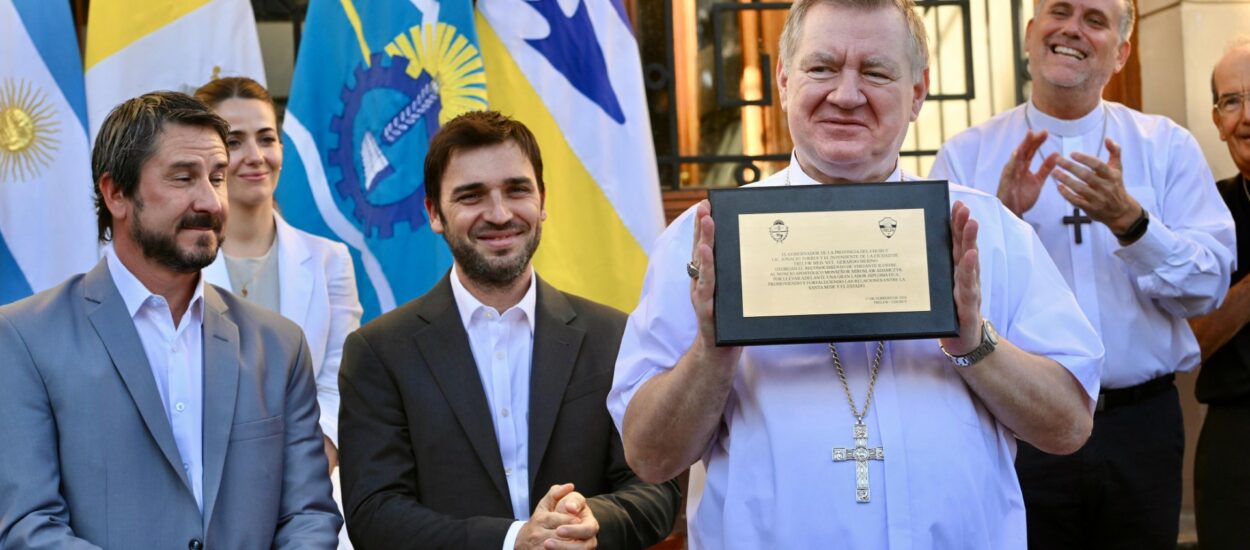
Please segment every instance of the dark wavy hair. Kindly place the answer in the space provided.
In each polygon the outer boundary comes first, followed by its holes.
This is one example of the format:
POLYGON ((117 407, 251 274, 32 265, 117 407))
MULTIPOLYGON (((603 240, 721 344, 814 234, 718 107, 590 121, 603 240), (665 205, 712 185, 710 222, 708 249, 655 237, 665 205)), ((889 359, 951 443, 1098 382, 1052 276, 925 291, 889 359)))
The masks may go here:
POLYGON ((424 166, 424 184, 426 198, 434 204, 436 214, 442 216, 440 201, 441 180, 453 156, 458 152, 511 142, 515 143, 533 167, 540 194, 545 194, 541 153, 535 136, 524 124, 497 111, 471 111, 453 118, 436 133, 430 143, 424 166))
POLYGON ((92 154, 92 175, 98 226, 98 239, 102 242, 111 240, 112 216, 105 203, 100 187, 100 181, 104 175, 109 174, 125 198, 132 199, 137 194, 142 167, 157 151, 160 137, 167 124, 178 124, 213 129, 225 145, 230 126, 206 104, 186 94, 170 91, 157 91, 125 101, 112 110, 102 124, 95 141, 92 154))

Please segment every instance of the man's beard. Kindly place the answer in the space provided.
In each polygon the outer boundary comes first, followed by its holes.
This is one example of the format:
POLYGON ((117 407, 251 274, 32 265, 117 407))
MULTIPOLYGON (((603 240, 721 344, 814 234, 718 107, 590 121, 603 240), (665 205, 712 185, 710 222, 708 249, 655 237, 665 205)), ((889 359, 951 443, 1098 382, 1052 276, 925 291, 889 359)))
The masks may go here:
MULTIPOLYGON (((456 263, 469 279, 487 287, 496 288, 506 288, 524 274, 541 239, 541 225, 538 225, 523 245, 521 252, 512 257, 504 259, 486 257, 474 248, 468 236, 451 235, 448 231, 444 233, 444 237, 450 248, 456 263)), ((524 224, 516 219, 509 223, 500 225, 485 223, 479 231, 524 231, 524 224)))
POLYGON ((131 230, 131 237, 139 246, 144 256, 179 273, 194 273, 213 263, 223 237, 222 229, 223 223, 222 217, 206 213, 191 213, 184 216, 179 222, 177 230, 189 229, 211 228, 216 235, 217 247, 213 245, 208 235, 201 235, 190 252, 180 249, 176 240, 177 231, 171 235, 149 230, 143 226, 140 214, 143 208, 141 203, 136 202, 135 221, 131 230))

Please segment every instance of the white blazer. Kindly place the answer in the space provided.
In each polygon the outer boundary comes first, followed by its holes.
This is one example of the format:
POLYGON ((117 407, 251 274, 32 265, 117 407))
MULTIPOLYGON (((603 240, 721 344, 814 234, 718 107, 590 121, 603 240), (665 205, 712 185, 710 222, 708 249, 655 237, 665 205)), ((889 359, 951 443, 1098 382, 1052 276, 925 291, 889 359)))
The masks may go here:
MULTIPOLYGON (((339 398, 338 379, 343 344, 347 335, 359 327, 363 311, 358 298, 354 269, 347 247, 343 244, 296 229, 275 212, 276 236, 278 254, 280 314, 298 324, 303 330, 309 345, 316 382, 320 417, 319 423, 323 432, 337 447, 339 398)), ((218 254, 216 261, 202 271, 204 280, 233 292, 223 254, 218 254)))

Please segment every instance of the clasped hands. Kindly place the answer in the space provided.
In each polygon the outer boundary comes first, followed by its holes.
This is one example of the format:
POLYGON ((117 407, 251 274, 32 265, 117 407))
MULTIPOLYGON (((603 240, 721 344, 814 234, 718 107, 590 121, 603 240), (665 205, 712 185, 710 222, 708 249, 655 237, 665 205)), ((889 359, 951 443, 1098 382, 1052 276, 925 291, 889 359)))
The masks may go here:
POLYGON ((593 549, 597 547, 597 535, 599 526, 584 496, 574 490, 574 485, 570 483, 560 485, 553 485, 537 506, 532 516, 522 527, 517 536, 514 548, 518 550, 542 549, 549 550, 572 550, 593 549))
POLYGON ((1043 130, 1036 133, 1029 131, 1002 170, 997 195, 1004 205, 1020 218, 1036 204, 1046 179, 1052 175, 1058 183, 1057 190, 1070 204, 1081 209, 1094 220, 1104 224, 1116 235, 1124 234, 1142 213, 1142 207, 1124 188, 1120 148, 1111 138, 1104 138, 1109 157, 1106 163, 1096 157, 1077 152, 1067 159, 1057 152, 1046 156, 1036 172, 1030 170, 1031 162, 1049 135, 1043 130))

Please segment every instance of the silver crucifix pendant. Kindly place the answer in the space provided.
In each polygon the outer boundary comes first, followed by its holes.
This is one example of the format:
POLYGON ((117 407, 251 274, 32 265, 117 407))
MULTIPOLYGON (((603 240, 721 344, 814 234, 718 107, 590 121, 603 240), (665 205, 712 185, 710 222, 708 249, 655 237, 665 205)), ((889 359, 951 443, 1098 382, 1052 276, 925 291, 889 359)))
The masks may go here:
POLYGON ((869 448, 867 442, 868 438, 867 427, 858 419, 853 428, 855 447, 850 449, 844 448, 833 448, 832 461, 838 462, 854 460, 856 469, 856 502, 861 503, 866 503, 870 501, 870 495, 868 461, 873 460, 884 461, 883 447, 869 448))

